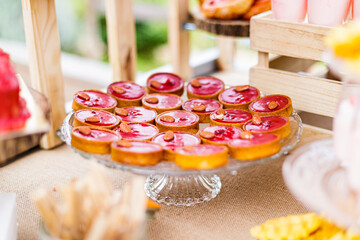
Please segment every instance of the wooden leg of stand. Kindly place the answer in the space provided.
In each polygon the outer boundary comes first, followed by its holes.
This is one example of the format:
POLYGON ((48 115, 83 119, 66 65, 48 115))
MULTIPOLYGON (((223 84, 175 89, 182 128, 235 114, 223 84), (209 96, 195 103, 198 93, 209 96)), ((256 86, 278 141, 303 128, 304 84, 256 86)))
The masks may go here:
POLYGON ((56 136, 56 132, 60 127, 65 116, 64 99, 64 86, 60 60, 61 52, 54 0, 22 0, 23 13, 26 42, 29 54, 29 64, 31 79, 31 85, 34 89, 38 90, 48 97, 51 107, 51 130, 41 139, 41 147, 48 149, 55 147, 61 143, 60 139, 56 136))
POLYGON ((106 8, 107 31, 108 35, 108 50, 113 73, 113 81, 135 81, 136 67, 136 52, 135 29, 135 20, 133 12, 133 0, 105 0, 106 8))
POLYGON ((218 36, 217 40, 217 44, 219 49, 219 54, 218 63, 219 69, 223 71, 230 70, 233 68, 233 62, 236 50, 236 42, 235 38, 231 37, 228 37, 218 36))
POLYGON ((183 29, 183 23, 188 19, 189 9, 189 0, 168 0, 169 8, 169 16, 168 35, 171 51, 171 60, 173 68, 174 73, 178 74, 185 79, 189 79, 192 75, 192 73, 189 61, 190 53, 190 41, 189 32, 183 29))
POLYGON ((265 52, 258 52, 258 66, 261 67, 269 68, 269 53, 265 52))

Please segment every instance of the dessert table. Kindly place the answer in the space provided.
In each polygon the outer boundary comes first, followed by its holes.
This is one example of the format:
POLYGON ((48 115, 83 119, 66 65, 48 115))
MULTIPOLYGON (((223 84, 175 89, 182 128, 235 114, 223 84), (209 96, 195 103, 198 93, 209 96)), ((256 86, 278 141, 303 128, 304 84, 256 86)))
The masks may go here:
MULTIPOLYGON (((252 168, 244 169, 235 176, 221 176, 223 180, 223 187, 219 195, 210 202, 190 207, 172 207, 164 206, 156 215, 156 219, 148 222, 148 239, 251 239, 249 229, 269 219, 288 215, 309 212, 307 208, 303 206, 289 193, 283 181, 281 170, 284 157, 252 168)), ((52 150, 45 150, 35 149, 30 153, 21 157, 16 161, 0 169, 0 192, 15 192, 17 196, 18 222, 18 239, 37 239, 39 215, 30 199, 30 194, 41 185, 55 190, 58 185, 84 174, 89 170, 90 161, 83 159, 80 155, 76 154, 67 146, 62 145, 52 150)), ((310 142, 330 137, 332 132, 309 126, 304 125, 304 132, 296 148, 310 142)), ((121 172, 123 171, 107 169, 109 175, 117 187, 122 187, 130 177, 130 173, 121 172)))

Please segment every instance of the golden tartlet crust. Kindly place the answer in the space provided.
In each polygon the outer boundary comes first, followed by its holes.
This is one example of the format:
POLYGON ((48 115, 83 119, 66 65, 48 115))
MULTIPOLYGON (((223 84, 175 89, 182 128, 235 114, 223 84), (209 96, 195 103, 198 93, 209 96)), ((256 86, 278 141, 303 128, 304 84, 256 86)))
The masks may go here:
MULTIPOLYGON (((71 134, 71 145, 77 149, 78 149, 85 152, 99 154, 109 154, 110 152, 110 146, 113 141, 105 141, 91 140, 77 136, 77 135, 73 134, 74 131, 80 127, 76 127, 72 129, 71 134)), ((113 133, 114 134, 120 138, 118 134, 113 131, 96 127, 90 127, 90 129, 95 129, 113 133)))
POLYGON ((204 155, 193 155, 183 154, 179 152, 179 149, 175 150, 175 163, 179 166, 185 169, 195 169, 204 170, 216 168, 226 165, 228 161, 228 150, 225 146, 222 152, 217 153, 204 155))
MULTIPOLYGON (((163 151, 162 147, 158 144, 152 142, 148 144, 153 144, 157 145, 161 147, 158 151, 147 152, 141 153, 137 153, 125 150, 127 149, 125 148, 120 148, 118 147, 116 142, 111 143, 111 159, 117 162, 128 164, 145 166, 150 165, 155 165, 161 161, 163 157, 163 151)), ((128 141, 132 143, 137 141, 128 141)))

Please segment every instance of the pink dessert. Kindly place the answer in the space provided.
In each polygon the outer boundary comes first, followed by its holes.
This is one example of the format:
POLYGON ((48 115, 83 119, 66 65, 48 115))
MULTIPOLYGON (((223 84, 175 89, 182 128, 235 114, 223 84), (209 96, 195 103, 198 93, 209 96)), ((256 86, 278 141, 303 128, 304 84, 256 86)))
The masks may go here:
POLYGON ((195 79, 187 85, 187 89, 191 94, 196 95, 203 96, 216 95, 220 93, 223 89, 224 88, 224 84, 221 80, 214 77, 208 76, 202 76, 204 77, 199 77, 195 79), (198 81, 200 85, 191 84, 194 80, 198 81))
POLYGON ((223 152, 227 150, 226 147, 222 146, 213 145, 207 144, 200 144, 202 145, 194 146, 192 150, 182 148, 178 148, 176 151, 181 154, 185 155, 189 155, 194 156, 192 155, 199 156, 204 156, 211 155, 223 152))
POLYGON ((154 126, 150 124, 144 123, 130 123, 127 125, 131 128, 131 132, 123 132, 120 127, 116 128, 114 131, 118 133, 123 139, 130 140, 135 140, 144 141, 152 139, 155 135, 159 133, 159 130, 154 126))
POLYGON ((113 126, 119 124, 120 120, 119 118, 112 114, 106 111, 96 110, 86 109, 82 109, 84 110, 77 110, 75 114, 75 118, 79 121, 86 123, 90 123, 86 120, 93 117, 96 117, 100 120, 97 122, 91 122, 91 125, 98 126, 113 126))
POLYGON ((91 133, 88 135, 86 135, 80 132, 79 129, 75 129, 73 132, 74 135, 88 140, 94 140, 99 141, 110 142, 119 140, 119 136, 109 131, 98 129, 91 129, 91 133))
POLYGON ((248 122, 244 124, 243 128, 247 131, 260 133, 267 132, 271 132, 275 131, 280 130, 284 127, 289 126, 289 119, 285 117, 277 116, 263 116, 265 117, 261 117, 261 122, 260 124, 256 124, 251 121, 248 122))
POLYGON ((0 48, 0 94, 1 98, 0 111, 0 132, 5 131, 21 128, 25 126, 26 121, 30 116, 30 114, 26 107, 26 101, 19 96, 20 89, 18 81, 14 69, 10 64, 10 58, 8 54, 4 52, 0 48))
POLYGON ((252 138, 251 139, 243 138, 231 140, 228 144, 232 147, 248 147, 266 144, 278 140, 279 138, 277 135, 264 133, 258 133, 260 134, 254 133, 256 134, 252 134, 252 138))
POLYGON ((259 97, 260 93, 258 89, 254 87, 250 86, 249 88, 243 91, 236 91, 236 87, 233 87, 226 90, 219 95, 219 101, 228 104, 234 104, 238 105, 247 104, 253 101, 259 97))
POLYGON ((74 95, 74 100, 78 103, 89 108, 100 109, 108 109, 113 108, 117 105, 117 101, 113 98, 105 93, 95 90, 86 90, 78 92, 74 95), (81 96, 82 92, 89 96, 89 100, 82 97, 81 96))
POLYGON ((126 116, 120 115, 118 115, 122 122, 133 123, 140 123, 153 122, 156 117, 157 114, 156 111, 144 108, 145 107, 128 107, 122 109, 126 110, 127 114, 126 116))
POLYGON ((218 100, 206 99, 190 99, 183 103, 183 109, 190 112, 203 113, 209 113, 214 112, 221 108, 222 108, 222 104, 217 101, 218 100), (196 106, 201 106, 199 105, 205 106, 205 109, 202 111, 195 111, 194 108, 196 106))
POLYGON ((269 95, 255 101, 249 105, 249 109, 252 111, 261 113, 262 112, 266 113, 271 112, 275 110, 277 111, 285 108, 289 106, 289 99, 287 96, 281 95, 269 95), (273 110, 269 109, 269 107, 268 107, 270 102, 276 102, 278 106, 273 110))
POLYGON ((134 100, 141 99, 145 94, 145 89, 137 84, 132 82, 125 81, 121 81, 119 82, 115 82, 109 85, 107 89, 107 92, 113 96, 114 96, 121 99, 128 100, 134 100))
POLYGON ((165 133, 161 133, 155 136, 152 141, 161 145, 165 149, 174 151, 176 148, 186 146, 195 146, 200 144, 201 140, 195 135, 189 133, 179 132, 174 132, 174 137, 172 140, 168 141, 164 140, 164 137, 165 133))
POLYGON ((144 106, 148 106, 154 109, 173 109, 179 107, 181 107, 182 103, 182 102, 181 98, 176 95, 170 94, 150 94, 143 99, 143 104, 144 106), (148 97, 149 98, 155 98, 159 100, 155 103, 147 102, 148 97))
POLYGON ((251 120, 252 116, 249 112, 241 110, 233 109, 225 109, 225 114, 222 114, 224 115, 220 117, 218 116, 220 115, 215 112, 210 115, 211 120, 219 123, 238 124, 242 124, 250 120, 251 120))
POLYGON ((177 127, 186 126, 198 123, 199 121, 199 117, 195 114, 189 112, 178 110, 180 111, 171 111, 165 112, 161 114, 156 117, 156 122, 167 126, 175 126, 177 127), (162 120, 162 116, 170 116, 175 119, 174 120, 173 122, 167 122, 162 120))
POLYGON ((139 153, 148 153, 157 152, 162 150, 162 147, 158 144, 153 143, 149 142, 143 142, 139 141, 139 142, 134 141, 132 142, 131 143, 131 147, 127 147, 119 146, 115 141, 114 145, 115 144, 117 148, 125 150, 128 152, 139 153))
MULTIPOLYGON (((212 126, 204 128, 201 132, 209 132, 214 134, 214 137, 212 138, 206 139, 212 142, 222 143, 226 143, 231 140, 240 138, 242 131, 241 129, 234 127, 224 126, 220 126, 214 125, 216 126, 212 126)), ((200 132, 200 136, 202 135, 200 132)))
POLYGON ((147 87, 154 92, 165 93, 175 92, 182 89, 184 85, 184 81, 182 78, 175 74, 169 73, 156 73, 152 75, 147 79, 147 87))

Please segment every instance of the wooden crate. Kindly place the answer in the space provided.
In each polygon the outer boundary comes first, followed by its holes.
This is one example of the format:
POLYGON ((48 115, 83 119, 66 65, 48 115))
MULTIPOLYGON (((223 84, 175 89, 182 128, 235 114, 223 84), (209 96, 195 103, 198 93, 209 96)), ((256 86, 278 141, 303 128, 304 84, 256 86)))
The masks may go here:
POLYGON ((250 34, 251 48, 259 52, 259 61, 257 66, 253 67, 250 71, 250 83, 259 88, 267 94, 275 93, 288 95, 292 98, 295 109, 325 116, 332 117, 335 115, 337 100, 340 93, 341 85, 340 81, 324 78, 315 77, 300 73, 312 62, 322 60, 322 55, 325 48, 323 41, 324 37, 331 28, 303 23, 294 23, 276 20, 272 17, 271 12, 267 12, 251 19, 250 30, 250 34), (269 59, 269 53, 285 56, 274 65, 269 59))

